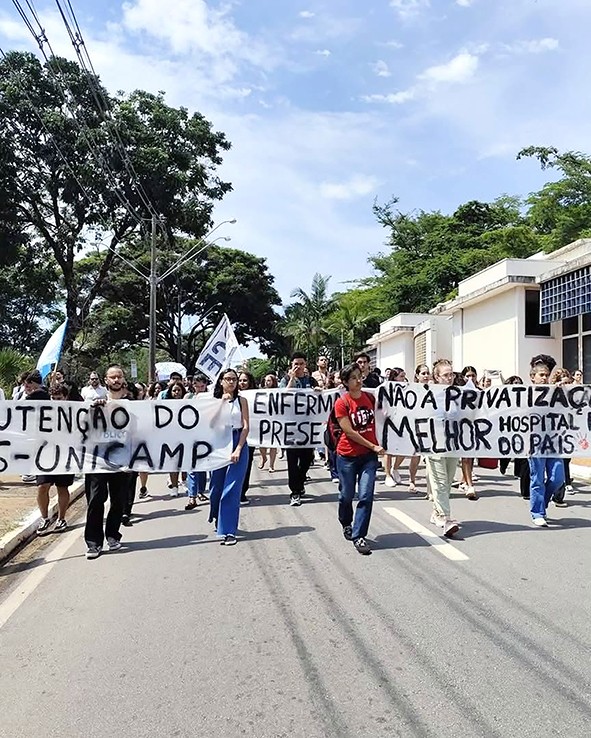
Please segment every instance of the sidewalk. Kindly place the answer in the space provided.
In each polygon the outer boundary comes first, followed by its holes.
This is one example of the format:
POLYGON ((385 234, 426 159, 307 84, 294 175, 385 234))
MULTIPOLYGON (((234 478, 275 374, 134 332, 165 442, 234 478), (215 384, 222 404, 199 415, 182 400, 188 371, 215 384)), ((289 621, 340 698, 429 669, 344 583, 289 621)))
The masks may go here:
MULTIPOLYGON (((24 541, 33 536, 40 520, 36 501, 37 487, 35 483, 29 484, 23 483, 20 476, 5 474, 0 476, 0 564, 9 556, 12 551, 24 541)), ((84 482, 82 478, 76 480, 70 488, 71 503, 84 493, 84 482)), ((57 511, 57 494, 50 498, 49 514, 52 519, 57 511)))

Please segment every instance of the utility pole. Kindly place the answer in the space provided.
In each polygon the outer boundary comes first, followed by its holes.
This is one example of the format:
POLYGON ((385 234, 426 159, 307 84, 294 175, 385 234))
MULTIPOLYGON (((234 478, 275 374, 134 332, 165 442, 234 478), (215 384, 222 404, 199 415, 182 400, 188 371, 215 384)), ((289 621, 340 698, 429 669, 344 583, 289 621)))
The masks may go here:
POLYGON ((156 318, 157 296, 157 289, 158 279, 156 271, 156 240, 157 226, 156 215, 152 214, 151 244, 150 273, 149 283, 150 287, 149 314, 149 346, 148 373, 150 381, 155 381, 156 343, 156 318))

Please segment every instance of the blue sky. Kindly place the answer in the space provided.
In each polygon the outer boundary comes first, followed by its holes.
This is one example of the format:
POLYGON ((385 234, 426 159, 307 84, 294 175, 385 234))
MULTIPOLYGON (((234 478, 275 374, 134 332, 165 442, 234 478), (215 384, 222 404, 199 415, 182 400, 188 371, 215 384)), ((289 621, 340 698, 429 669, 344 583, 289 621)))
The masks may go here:
MULTIPOLYGON (((548 179, 533 161, 516 162, 515 153, 526 144, 554 145, 562 149, 591 150, 588 132, 591 109, 588 82, 591 70, 588 35, 591 24, 591 1, 583 0, 247 0, 240 2, 138 0, 72 0, 95 67, 110 90, 165 90, 169 103, 199 110, 228 135, 234 149, 226 155, 222 175, 233 183, 234 190, 216 210, 216 221, 237 217, 238 223, 218 231, 232 236, 232 245, 266 257, 284 302, 295 287, 308 289, 315 272, 331 276, 331 289, 343 289, 347 282, 372 273, 366 258, 382 250, 385 234, 375 223, 371 208, 375 197, 382 201, 397 194, 401 210, 439 209, 447 213, 468 199, 490 200, 503 193, 526 195, 548 179)), ((0 12, 0 44, 5 48, 33 48, 32 38, 7 2, 0 12)), ((34 2, 54 48, 63 55, 74 56, 53 3, 34 2)))

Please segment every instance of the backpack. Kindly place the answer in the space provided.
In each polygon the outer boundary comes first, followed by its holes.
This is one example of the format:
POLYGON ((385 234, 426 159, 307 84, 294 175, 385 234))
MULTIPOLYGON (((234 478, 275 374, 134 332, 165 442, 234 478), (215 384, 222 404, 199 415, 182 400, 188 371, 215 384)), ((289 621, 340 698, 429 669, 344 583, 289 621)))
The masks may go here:
MULTIPOLYGON (((343 432, 343 431, 336 417, 334 406, 328 419, 323 438, 325 447, 331 452, 336 452, 338 442, 343 432)), ((348 411, 349 409, 349 405, 346 399, 344 399, 348 411)))

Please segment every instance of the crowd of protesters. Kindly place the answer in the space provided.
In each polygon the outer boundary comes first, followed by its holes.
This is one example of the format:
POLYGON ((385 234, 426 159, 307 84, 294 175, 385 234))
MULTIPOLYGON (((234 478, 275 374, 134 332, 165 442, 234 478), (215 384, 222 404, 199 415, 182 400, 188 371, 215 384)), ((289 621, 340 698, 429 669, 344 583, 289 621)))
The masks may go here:
MULTIPOLYGON (((40 400, 90 402, 94 405, 123 400, 144 401, 191 400, 210 390, 214 397, 231 404, 232 450, 228 465, 212 472, 170 472, 169 495, 186 497, 185 510, 190 511, 200 503, 209 503, 209 517, 223 546, 234 546, 237 541, 240 507, 251 502, 247 494, 256 449, 247 445, 249 426, 248 406, 241 392, 258 388, 311 390, 317 392, 339 388, 340 394, 329 417, 324 448, 259 448, 259 469, 274 473, 278 457, 286 457, 290 507, 300 507, 315 456, 325 464, 332 480, 339 485, 338 518, 344 535, 363 556, 372 553, 367 541, 377 476, 382 461, 385 487, 402 485, 401 467, 405 457, 387 455, 376 437, 375 396, 364 389, 374 389, 384 382, 408 383, 405 368, 371 369, 370 358, 364 351, 356 355, 353 362, 337 371, 331 370, 327 356, 318 357, 316 370, 310 372, 304 355, 296 352, 284 377, 269 373, 258 383, 249 371, 223 370, 213 387, 202 373, 184 377, 175 371, 165 380, 148 384, 128 382, 120 365, 108 366, 102 383, 98 371, 90 372, 87 385, 80 389, 57 369, 44 380, 37 370, 21 374, 11 397, 15 400, 40 400)), ((89 473, 84 478, 87 507, 85 534, 88 560, 97 558, 106 546, 111 552, 121 547, 121 527, 133 525, 133 508, 138 480, 140 500, 149 496, 149 474, 124 471, 112 473, 89 473), (104 515, 107 499, 110 503, 106 520, 104 515)), ((432 504, 430 522, 450 539, 460 530, 460 523, 451 514, 450 497, 455 487, 470 500, 477 500, 473 459, 434 454, 425 457, 427 485, 425 496, 432 504)), ((549 504, 566 507, 565 495, 574 493, 568 459, 532 457, 513 459, 513 468, 523 498, 529 500, 532 524, 544 528, 549 504)), ((420 384, 464 385, 483 391, 503 380, 499 372, 485 371, 480 375, 471 364, 456 372, 448 359, 440 359, 433 366, 417 365, 411 380, 420 384)), ((62 531, 67 528, 66 517, 74 475, 61 474, 22 478, 37 483, 37 498, 41 519, 37 533, 44 536, 52 527, 49 512, 49 490, 54 485, 57 490, 58 515, 53 530, 62 531)), ((582 384, 584 375, 578 370, 571 374, 546 355, 532 357, 528 380, 534 384, 582 384)), ((410 456, 408 492, 418 494, 417 473, 422 457, 410 456)), ((523 378, 514 375, 503 381, 508 384, 524 384, 523 378)), ((500 472, 506 475, 510 461, 500 461, 500 472)))

